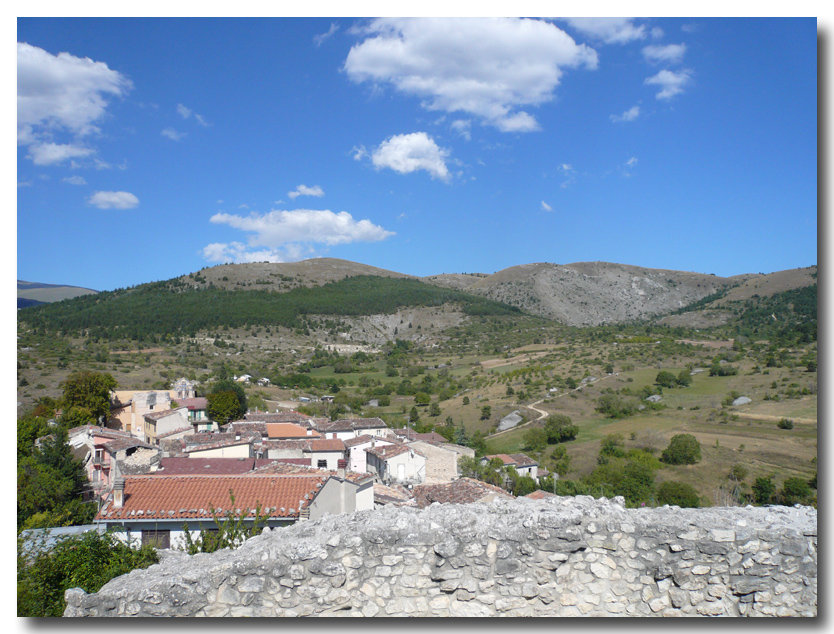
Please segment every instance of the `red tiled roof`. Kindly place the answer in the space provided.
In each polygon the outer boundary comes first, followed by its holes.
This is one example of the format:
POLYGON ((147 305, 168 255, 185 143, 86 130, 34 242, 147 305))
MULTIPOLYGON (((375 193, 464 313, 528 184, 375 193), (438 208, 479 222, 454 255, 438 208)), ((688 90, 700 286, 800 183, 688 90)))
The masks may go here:
POLYGON ((351 447, 362 444, 369 443, 378 439, 369 435, 361 435, 350 439, 345 439, 343 442, 346 447, 351 447))
POLYGON ((160 439, 168 438, 177 434, 180 434, 184 432, 193 432, 193 427, 189 425, 189 426, 176 429, 157 436, 157 440, 162 440, 160 439))
POLYGON ((425 458, 424 454, 415 448, 402 444, 388 444, 365 449, 365 452, 375 455, 384 460, 386 460, 407 452, 412 452, 415 454, 425 458))
POLYGON ((416 485, 413 491, 418 508, 425 508, 434 502, 463 504, 475 502, 489 495, 497 495, 503 497, 512 498, 513 496, 500 488, 480 481, 468 478, 461 478, 448 484, 426 485, 416 485))
POLYGON ((176 401, 179 407, 186 407, 190 410, 203 410, 207 409, 207 398, 203 397, 194 397, 196 398, 181 399, 177 399, 176 401))
POLYGON ((125 476, 124 507, 119 509, 113 508, 112 499, 96 514, 96 520, 162 520, 211 519, 211 506, 221 513, 231 508, 230 489, 235 495, 234 507, 242 512, 248 508, 251 516, 260 503, 263 512, 272 518, 297 518, 300 509, 307 506, 328 477, 316 474, 311 475, 181 475, 125 476))
POLYGON ((321 435, 317 432, 310 429, 311 432, 308 436, 308 428, 294 423, 265 423, 268 438, 282 438, 286 439, 295 438, 317 438, 321 435))
POLYGON ((387 424, 381 419, 377 417, 372 418, 368 418, 346 419, 351 425, 353 429, 387 428, 387 424))
POLYGON ((256 468, 270 464, 273 460, 248 458, 207 458, 185 457, 161 458, 159 468, 154 475, 224 475, 241 474, 249 472, 256 468))
POLYGON ((447 439, 441 435, 433 431, 428 433, 415 434, 413 440, 428 442, 433 443, 448 443, 447 439))
POLYGON ((540 500, 552 497, 558 497, 553 493, 542 490, 536 490, 532 492, 523 497, 535 500, 540 500))
POLYGON ((510 456, 518 467, 525 467, 529 466, 538 465, 538 463, 522 453, 515 453, 510 455, 510 456))
POLYGON ((508 454, 497 454, 493 455, 488 455, 484 457, 489 460, 496 458, 500 459, 505 465, 515 465, 516 461, 508 454))
POLYGON ((306 440, 265 440, 260 443, 260 447, 267 449, 273 448, 274 449, 296 449, 300 451, 303 451, 307 449, 310 441, 306 440))
POLYGON ((324 439, 320 440, 311 440, 309 443, 310 451, 315 452, 340 451, 344 452, 346 448, 343 441, 338 439, 324 439))

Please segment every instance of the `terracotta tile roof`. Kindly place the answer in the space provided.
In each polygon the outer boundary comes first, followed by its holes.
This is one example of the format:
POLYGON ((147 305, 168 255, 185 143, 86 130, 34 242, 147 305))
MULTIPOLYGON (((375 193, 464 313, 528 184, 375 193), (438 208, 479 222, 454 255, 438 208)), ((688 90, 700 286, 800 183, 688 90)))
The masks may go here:
POLYGON ((203 397, 194 397, 196 398, 180 399, 175 399, 179 407, 187 407, 190 411, 199 410, 203 410, 207 409, 207 398, 203 397))
POLYGON ((315 475, 328 476, 333 473, 327 470, 319 469, 310 465, 310 458, 304 459, 286 459, 270 460, 270 464, 259 467, 254 472, 255 474, 298 475, 315 475))
POLYGON ((539 464, 534 460, 522 453, 514 453, 509 456, 515 461, 517 467, 525 467, 537 465, 539 464))
POLYGON ((374 498, 375 503, 384 504, 407 505, 413 506, 415 502, 410 491, 398 485, 386 485, 376 482, 373 484, 374 498))
POLYGON ((248 458, 210 458, 188 457, 170 457, 161 459, 159 469, 153 474, 158 476, 169 475, 222 475, 241 474, 249 472, 256 468, 270 464, 272 460, 248 458))
POLYGON ((262 422, 240 421, 235 421, 229 424, 228 433, 233 433, 241 435, 245 433, 249 434, 254 433, 264 437, 267 437, 267 428, 266 423, 262 422))
POLYGON ((353 431, 353 428, 348 420, 344 420, 331 421, 327 420, 313 423, 313 428, 323 433, 343 432, 348 431, 353 431))
POLYGON ((300 510, 309 504, 328 477, 319 474, 309 475, 249 475, 178 475, 126 476, 124 493, 125 499, 122 509, 114 509, 111 498, 96 516, 95 520, 168 520, 211 519, 211 505, 220 513, 230 508, 229 490, 233 491, 235 498, 234 509, 249 509, 252 516, 259 503, 270 518, 297 518, 300 510))
POLYGON ((190 425, 186 427, 181 427, 177 429, 161 434, 157 435, 158 440, 176 435, 176 434, 180 434, 184 432, 193 432, 193 427, 190 425))
POLYGON ((343 442, 345 446, 349 448, 358 445, 374 441, 378 439, 369 435, 361 435, 350 439, 345 439, 343 442))
POLYGON ((535 500, 540 500, 552 497, 559 497, 553 493, 542 490, 536 490, 524 496, 523 497, 535 500))
POLYGON ((381 428, 387 428, 387 424, 381 419, 377 417, 372 418, 366 418, 346 419, 354 430, 362 429, 381 428))
POLYGON ((418 508, 425 508, 434 502, 463 504, 476 502, 488 496, 496 496, 510 498, 514 497, 499 487, 469 478, 461 478, 448 484, 426 485, 416 485, 413 490, 418 508))
POLYGON ((339 451, 344 452, 346 448, 343 441, 338 439, 324 439, 320 440, 313 440, 309 441, 309 451, 318 452, 339 451))
POLYGON ((448 443, 447 439, 441 435, 433 431, 432 432, 419 434, 415 434, 413 440, 428 442, 433 443, 448 443))
POLYGON ((284 412, 269 413, 265 412, 249 412, 243 417, 248 421, 258 421, 268 423, 280 423, 284 422, 291 423, 296 423, 308 427, 311 417, 301 413, 293 411, 288 411, 284 412))
POLYGON ((151 412, 143 414, 143 419, 155 421, 172 416, 178 416, 182 417, 183 415, 175 409, 170 409, 166 410, 163 410, 151 412))
POLYGON ((496 454, 494 455, 490 455, 484 456, 485 459, 490 460, 497 458, 501 460, 505 465, 510 465, 514 466, 516 463, 510 455, 506 454, 496 454))
POLYGON ((317 438, 321 435, 313 430, 309 430, 312 433, 308 433, 308 428, 294 423, 265 423, 268 438, 281 438, 285 439, 296 438, 317 438))
POLYGON ((266 440, 259 443, 260 447, 266 449, 296 449, 300 451, 304 451, 308 448, 309 440, 266 440))
POLYGON ((109 453, 113 454, 119 451, 134 447, 150 448, 154 449, 153 445, 144 442, 134 437, 135 438, 121 438, 110 441, 104 444, 103 446, 109 453))

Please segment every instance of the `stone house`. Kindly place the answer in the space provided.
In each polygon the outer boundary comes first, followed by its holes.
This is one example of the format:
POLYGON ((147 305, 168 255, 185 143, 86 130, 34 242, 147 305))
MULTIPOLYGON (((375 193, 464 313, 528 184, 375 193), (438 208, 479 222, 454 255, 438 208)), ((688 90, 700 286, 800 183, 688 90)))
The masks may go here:
POLYGON ((160 444, 158 438, 167 436, 172 433, 178 432, 193 433, 193 428, 188 418, 188 411, 187 407, 180 407, 180 408, 147 413, 143 415, 145 442, 154 445, 160 444))
POLYGON ((168 391, 116 391, 112 393, 110 415, 106 427, 126 431, 143 440, 145 439, 144 426, 144 414, 162 411, 171 409, 171 402, 177 394, 174 390, 168 391))
POLYGON ((392 444, 365 449, 367 456, 367 468, 369 473, 375 474, 383 484, 393 483, 406 485, 424 483, 426 471, 426 457, 418 450, 405 444, 392 444))
POLYGON ((450 483, 430 485, 429 484, 414 486, 413 493, 417 508, 425 508, 436 502, 443 504, 467 504, 477 502, 490 502, 496 499, 515 499, 512 495, 500 488, 474 479, 463 477, 450 483))
POLYGON ((331 470, 337 470, 339 460, 344 460, 347 452, 344 442, 338 439, 315 439, 307 442, 307 447, 304 452, 310 456, 310 465, 314 467, 331 470))
POLYGON ((195 428, 195 432, 210 431, 217 431, 218 425, 209 419, 207 411, 208 403, 207 398, 203 397, 194 397, 192 398, 177 399, 176 403, 179 407, 183 407, 187 408, 187 417, 189 421, 195 428))
POLYGON ((513 467, 520 476, 529 475, 538 483, 538 463, 522 453, 516 453, 514 454, 501 454, 485 456, 481 460, 482 464, 488 463, 491 459, 496 458, 500 459, 503 463, 505 467, 513 467))
POLYGON ((325 419, 314 419, 311 423, 313 428, 328 438, 337 438, 341 440, 345 440, 362 435, 368 435, 378 437, 387 437, 390 431, 386 423, 381 418, 358 418, 356 419, 341 419, 334 421, 329 421, 325 419))
POLYGON ((451 482, 459 477, 458 464, 458 453, 437 443, 417 440, 408 444, 408 446, 417 449, 425 458, 425 484, 433 484, 451 482))

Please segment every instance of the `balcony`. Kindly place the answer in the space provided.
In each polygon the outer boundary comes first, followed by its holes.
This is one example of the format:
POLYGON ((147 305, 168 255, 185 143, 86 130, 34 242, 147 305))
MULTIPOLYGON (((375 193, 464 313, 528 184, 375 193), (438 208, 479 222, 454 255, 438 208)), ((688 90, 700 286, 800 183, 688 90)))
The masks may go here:
POLYGON ((93 463, 94 468, 105 469, 109 470, 110 466, 109 460, 107 462, 103 456, 94 456, 92 460, 92 465, 93 463))

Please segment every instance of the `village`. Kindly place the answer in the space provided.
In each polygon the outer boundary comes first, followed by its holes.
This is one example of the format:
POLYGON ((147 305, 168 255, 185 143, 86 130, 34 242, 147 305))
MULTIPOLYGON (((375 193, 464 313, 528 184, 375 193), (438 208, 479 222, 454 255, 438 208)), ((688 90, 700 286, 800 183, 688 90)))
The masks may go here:
MULTIPOLYGON (((207 416, 208 398, 196 396, 195 382, 181 378, 167 391, 112 391, 110 413, 105 425, 88 424, 70 429, 68 435, 73 454, 83 465, 89 482, 84 498, 98 505, 93 524, 98 531, 113 530, 128 543, 183 550, 187 542, 186 531, 193 537, 203 531, 217 531, 216 517, 232 516, 271 528, 322 517, 395 505, 423 508, 436 503, 467 503, 514 497, 503 488, 460 475, 459 457, 476 458, 474 449, 450 442, 436 432, 418 433, 409 428, 391 429, 381 418, 317 418, 292 410, 274 412, 248 411, 242 419, 219 425, 207 416)), ((522 453, 484 456, 480 460, 485 464, 497 458, 503 466, 539 481, 539 464, 522 453)), ((551 495, 538 489, 530 497, 551 495)), ((251 376, 234 378, 248 384, 251 376)))

